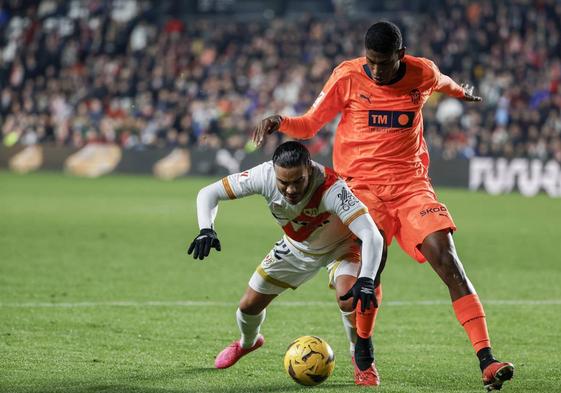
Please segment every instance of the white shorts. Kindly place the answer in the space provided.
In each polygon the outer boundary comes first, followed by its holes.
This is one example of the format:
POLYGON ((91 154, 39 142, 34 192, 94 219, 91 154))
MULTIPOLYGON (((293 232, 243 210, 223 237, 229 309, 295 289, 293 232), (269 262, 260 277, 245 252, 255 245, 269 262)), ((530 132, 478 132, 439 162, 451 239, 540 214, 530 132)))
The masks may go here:
POLYGON ((264 294, 279 294, 288 288, 296 289, 300 285, 309 280, 322 268, 327 267, 329 274, 329 286, 334 289, 336 278, 342 275, 358 276, 360 269, 360 245, 355 239, 349 239, 327 254, 315 255, 296 250, 292 247, 288 247, 285 240, 281 239, 265 257, 252 276, 248 285, 257 292, 264 294))

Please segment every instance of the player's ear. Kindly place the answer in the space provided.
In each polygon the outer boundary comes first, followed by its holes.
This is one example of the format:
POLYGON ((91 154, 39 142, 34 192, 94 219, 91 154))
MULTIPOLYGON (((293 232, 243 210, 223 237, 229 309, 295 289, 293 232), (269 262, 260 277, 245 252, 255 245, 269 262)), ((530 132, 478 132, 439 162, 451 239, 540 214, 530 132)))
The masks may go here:
POLYGON ((403 59, 405 52, 406 47, 404 46, 403 48, 399 49, 397 53, 398 53, 398 59, 401 60, 403 59))

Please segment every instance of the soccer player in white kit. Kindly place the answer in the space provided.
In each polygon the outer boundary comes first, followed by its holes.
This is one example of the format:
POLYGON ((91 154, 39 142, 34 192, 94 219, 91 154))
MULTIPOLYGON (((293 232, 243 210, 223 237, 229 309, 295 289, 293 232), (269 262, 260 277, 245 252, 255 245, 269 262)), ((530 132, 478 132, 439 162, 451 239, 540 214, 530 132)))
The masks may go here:
POLYGON ((306 146, 291 140, 280 145, 274 152, 273 159, 246 171, 228 176, 202 189, 197 196, 197 209, 200 232, 189 247, 188 253, 201 260, 208 255, 212 247, 219 251, 221 247, 213 223, 216 216, 219 200, 234 199, 256 194, 264 196, 272 214, 284 232, 284 236, 278 241, 253 274, 236 312, 237 323, 242 336, 223 350, 215 360, 215 368, 227 368, 236 363, 241 357, 263 345, 265 339, 258 333, 265 318, 266 308, 272 300, 288 288, 294 289, 310 279, 323 267, 328 267, 331 288, 335 288, 345 330, 349 339, 355 367, 355 383, 362 385, 379 385, 379 378, 375 367, 371 335, 371 321, 366 333, 360 331, 361 326, 368 326, 368 322, 361 324, 360 319, 373 317, 367 310, 378 306, 374 286, 383 251, 383 240, 366 207, 353 194, 344 182, 332 170, 312 161, 306 146))

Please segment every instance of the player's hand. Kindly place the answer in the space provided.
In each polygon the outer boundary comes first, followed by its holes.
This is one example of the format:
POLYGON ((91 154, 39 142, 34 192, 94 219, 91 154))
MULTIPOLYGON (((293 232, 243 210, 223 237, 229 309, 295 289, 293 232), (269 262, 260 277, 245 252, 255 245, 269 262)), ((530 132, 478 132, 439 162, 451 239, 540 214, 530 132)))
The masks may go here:
POLYGON ((371 304, 374 308, 378 308, 377 300, 375 295, 374 280, 370 278, 366 277, 359 277, 349 291, 344 295, 339 297, 340 300, 347 300, 353 296, 352 309, 355 309, 359 300, 361 301, 361 312, 365 312, 366 309, 369 309, 371 304))
POLYGON ((215 248, 217 251, 221 251, 221 245, 216 233, 213 229, 207 228, 203 228, 197 236, 193 241, 189 247, 188 252, 189 256, 192 252, 194 259, 198 259, 202 260, 209 255, 211 248, 215 248))
POLYGON ((476 96, 473 94, 474 88, 475 87, 466 83, 462 83, 460 86, 464 89, 464 95, 463 100, 469 102, 481 102, 482 100, 481 96, 476 96))
POLYGON ((252 141, 259 148, 263 143, 266 137, 274 132, 279 130, 282 118, 278 115, 272 115, 262 120, 257 127, 253 130, 252 141))

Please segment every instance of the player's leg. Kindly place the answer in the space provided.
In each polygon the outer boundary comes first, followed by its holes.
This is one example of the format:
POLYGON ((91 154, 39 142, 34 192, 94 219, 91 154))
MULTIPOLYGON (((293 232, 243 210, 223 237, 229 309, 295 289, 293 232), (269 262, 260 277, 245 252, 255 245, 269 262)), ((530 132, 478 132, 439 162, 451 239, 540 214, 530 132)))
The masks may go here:
POLYGON ((401 196, 395 200, 395 209, 397 213, 400 225, 396 237, 403 250, 416 260, 421 263, 427 260, 432 267, 448 288, 451 297, 453 308, 460 323, 464 328, 478 356, 483 374, 484 383, 488 389, 499 389, 503 381, 512 378, 513 367, 511 363, 498 363, 491 353, 490 342, 483 308, 456 252, 451 233, 456 230, 455 224, 446 206, 439 202, 429 182, 417 182, 408 185, 400 192, 401 196))
MULTIPOLYGON (((372 336, 374 331, 375 323, 379 308, 381 307, 382 301, 382 295, 381 274, 385 267, 387 256, 387 245, 384 239, 382 256, 379 269, 374 281, 375 293, 378 306, 375 308, 371 307, 364 312, 361 312, 360 300, 358 303, 356 308, 357 312, 356 316, 357 330, 357 334, 358 338, 366 339, 372 336)), ((361 342, 365 342, 358 339, 357 344, 360 348, 361 342)), ((382 236, 384 237, 383 231, 381 231, 382 236)), ((352 299, 348 299, 352 302, 352 299)))
MULTIPOLYGON (((378 304, 378 308, 371 308, 364 313, 360 312, 356 313, 356 325, 358 330, 357 335, 359 338, 355 344, 361 352, 367 353, 369 345, 368 341, 363 340, 372 336, 377 314, 382 302, 382 295, 381 274, 385 266, 387 255, 387 247, 391 242, 397 229, 396 226, 397 222, 394 215, 389 211, 387 206, 383 199, 392 197, 392 192, 386 188, 368 184, 352 178, 347 178, 345 180, 357 198, 366 205, 372 218, 376 224, 384 240, 384 245, 380 268, 375 279, 375 288, 378 304)), ((357 353, 357 361, 361 366, 368 367, 369 362, 362 363, 357 353)), ((357 306, 357 310, 360 310, 360 306, 357 306)))
POLYGON ((489 390, 500 389, 504 381, 512 379, 514 367, 511 363, 498 362, 493 356, 483 307, 470 281, 467 276, 456 252, 453 240, 449 230, 439 230, 428 235, 420 246, 420 250, 432 267, 448 288, 452 301, 453 308, 458 320, 465 330, 479 359, 485 387, 489 390))
MULTIPOLYGON (((344 295, 355 284, 360 268, 359 263, 344 260, 336 263, 338 263, 335 268, 334 277, 336 293, 336 298, 340 308, 344 329, 349 340, 351 357, 355 370, 355 384, 360 385, 378 386, 380 382, 379 374, 375 366, 374 358, 374 354, 371 336, 377 309, 371 308, 370 310, 376 312, 366 313, 360 313, 360 304, 355 310, 352 306, 352 299, 344 300, 340 300, 340 296, 344 295), (358 317, 363 318, 362 325, 358 325, 358 317), (364 319, 370 319, 366 324, 364 319), (361 367, 357 365, 360 361, 361 367)), ((376 289, 377 300, 381 303, 381 297, 380 286, 378 285, 376 289)), ((382 265, 376 278, 375 283, 379 284, 380 279, 380 274, 383 267, 382 265)))
POLYGON ((359 265, 353 268, 358 272, 353 272, 350 274, 339 274, 335 279, 335 294, 340 310, 344 329, 349 342, 349 348, 351 356, 354 356, 355 346, 357 339, 356 312, 352 307, 352 299, 344 300, 340 300, 340 296, 346 294, 356 281, 356 274, 358 273, 359 265))
MULTIPOLYGON (((236 320, 240 333, 240 339, 234 341, 222 351, 218 355, 215 360, 215 368, 222 368, 231 367, 242 357, 263 345, 265 339, 259 333, 266 315, 266 308, 270 302, 287 288, 295 288, 291 284, 274 277, 280 275, 283 279, 283 270, 287 263, 276 256, 291 254, 286 252, 284 242, 279 241, 271 251, 267 254, 250 279, 248 287, 241 299, 236 314, 236 320)), ((291 280, 291 276, 285 273, 287 282, 291 280)))
MULTIPOLYGON (((352 309, 352 298, 344 301, 338 300, 341 313, 342 313, 345 326, 352 326, 352 335, 346 332, 353 346, 352 351, 353 355, 355 350, 355 345, 362 346, 358 343, 365 343, 372 337, 375 325, 376 318, 378 311, 378 307, 368 309, 364 312, 360 312, 360 300, 355 309, 352 309)), ((339 281, 337 287, 337 299, 348 291, 356 281, 356 277, 348 276, 342 276, 339 281)), ((379 285, 374 288, 379 307, 381 304, 382 296, 381 285, 379 285)))
POLYGON ((240 302, 239 307, 236 312, 236 320, 241 336, 239 340, 236 340, 218 354, 215 360, 215 367, 221 369, 233 366, 240 358, 257 349, 264 344, 264 337, 259 334, 260 328, 265 318, 266 312, 266 308, 274 298, 278 296, 277 294, 265 294, 248 287, 240 302))
MULTIPOLYGON (((334 272, 334 284, 336 291, 336 298, 343 317, 343 321, 346 328, 347 335, 353 345, 351 352, 355 351, 354 345, 358 344, 360 349, 360 343, 365 343, 372 336, 378 309, 382 302, 381 274, 384 268, 387 254, 387 247, 385 243, 384 244, 381 263, 374 281, 375 291, 378 307, 371 307, 363 312, 361 311, 360 300, 356 307, 356 310, 352 308, 352 298, 345 300, 341 300, 340 296, 346 294, 355 283, 360 271, 360 267, 359 263, 345 260, 339 261, 334 272), (352 326, 352 332, 347 330, 347 326, 352 326)), ((364 366, 368 367, 372 360, 364 366)))
POLYGON ((448 288, 452 302, 467 295, 475 294, 475 291, 465 272, 463 266, 458 257, 452 237, 449 228, 436 231, 426 236, 419 248, 431 266, 448 288))
POLYGON ((259 334, 260 328, 265 318, 266 308, 272 300, 288 288, 296 289, 300 285, 313 277, 321 267, 321 263, 315 263, 314 257, 308 258, 310 263, 307 264, 301 260, 306 257, 302 254, 295 254, 287 245, 282 238, 263 260, 250 279, 248 287, 240 302, 236 315, 237 324, 240 330, 241 338, 235 341, 218 355, 215 364, 217 368, 224 368, 232 366, 244 355, 260 347, 264 342, 263 336, 259 334))
POLYGON ((375 365, 372 341, 372 337, 361 338, 357 332, 357 311, 352 308, 352 299, 343 301, 338 298, 343 295, 352 287, 356 280, 359 271, 359 267, 357 263, 349 264, 350 266, 343 266, 343 269, 349 270, 337 276, 335 282, 336 296, 340 309, 344 328, 350 343, 351 360, 354 367, 354 379, 356 385, 375 386, 380 385, 380 377, 375 365), (355 357, 358 353, 362 354, 362 362, 368 362, 366 367, 359 368, 355 357), (357 342, 363 342, 362 348, 356 348, 357 342))
POLYGON ((250 287, 248 287, 239 304, 239 307, 236 314, 237 323, 241 333, 240 344, 242 348, 251 348, 255 343, 257 341, 261 325, 265 319, 266 307, 270 304, 272 300, 278 296, 277 294, 267 294, 258 292, 250 287))

